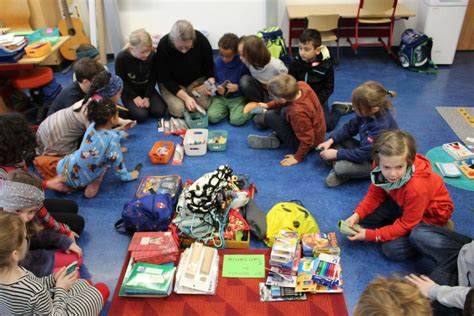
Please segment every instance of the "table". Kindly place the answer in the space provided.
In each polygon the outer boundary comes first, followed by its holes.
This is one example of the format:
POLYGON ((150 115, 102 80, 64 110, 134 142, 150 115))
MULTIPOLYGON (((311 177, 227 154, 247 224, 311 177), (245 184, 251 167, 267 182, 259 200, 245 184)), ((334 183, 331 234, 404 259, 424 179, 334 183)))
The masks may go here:
MULTIPOLYGON (((1 77, 1 72, 14 71, 31 69, 39 65, 50 56, 53 52, 57 50, 72 37, 68 36, 61 36, 58 42, 54 45, 49 53, 41 57, 35 58, 30 58, 25 55, 16 63, 0 63, 0 75, 1 77)), ((4 101, 2 95, 0 95, 0 113, 6 111, 7 109, 4 101)))
MULTIPOLYGON (((297 38, 306 29, 307 23, 306 16, 313 15, 327 15, 338 14, 341 18, 339 22, 340 27, 337 31, 337 37, 352 37, 355 33, 355 19, 357 15, 359 4, 355 3, 353 4, 331 4, 309 5, 288 5, 287 9, 289 21, 289 51, 291 55, 292 38, 297 38)), ((395 13, 395 19, 407 19, 416 15, 416 13, 407 8, 405 5, 398 3, 395 13)), ((381 34, 381 30, 376 28, 376 24, 374 27, 368 27, 359 30, 359 37, 370 37, 387 36, 386 33, 381 34)), ((360 15, 366 17, 370 17, 370 15, 360 15)), ((388 13, 386 17, 391 17, 388 13)))
POLYGON ((51 54, 57 50, 72 37, 68 36, 61 36, 58 42, 54 45, 49 53, 41 57, 35 58, 28 57, 25 55, 16 63, 0 63, 0 71, 16 70, 25 69, 30 69, 46 60, 51 54))

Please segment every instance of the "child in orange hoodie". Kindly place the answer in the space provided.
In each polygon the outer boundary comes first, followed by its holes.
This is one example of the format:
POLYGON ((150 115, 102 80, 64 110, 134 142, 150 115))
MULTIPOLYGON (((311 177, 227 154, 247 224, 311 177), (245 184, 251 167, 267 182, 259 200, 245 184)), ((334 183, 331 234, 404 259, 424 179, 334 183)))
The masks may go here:
POLYGON ((446 226, 450 220, 454 207, 452 200, 442 178, 432 171, 430 162, 420 154, 416 154, 416 143, 411 135, 404 131, 396 130, 380 134, 375 140, 372 153, 375 167, 371 173, 371 184, 366 195, 346 222, 352 227, 359 222, 363 228, 355 228, 357 234, 347 237, 352 241, 361 240, 381 242, 383 254, 391 260, 400 261, 404 260, 419 254, 410 242, 409 237, 412 230, 422 222, 438 226, 446 226))
POLYGON ((244 109, 244 113, 247 113, 258 108, 270 109, 264 113, 264 122, 273 130, 273 135, 269 136, 249 135, 247 140, 249 147, 256 149, 265 149, 278 148, 281 142, 293 150, 294 154, 285 155, 284 159, 279 163, 283 166, 289 166, 294 165, 302 161, 308 153, 318 145, 324 139, 326 128, 323 109, 316 94, 308 84, 301 81, 297 82, 293 76, 285 74, 281 74, 271 79, 268 84, 268 93, 273 100, 267 103, 249 102, 244 109))

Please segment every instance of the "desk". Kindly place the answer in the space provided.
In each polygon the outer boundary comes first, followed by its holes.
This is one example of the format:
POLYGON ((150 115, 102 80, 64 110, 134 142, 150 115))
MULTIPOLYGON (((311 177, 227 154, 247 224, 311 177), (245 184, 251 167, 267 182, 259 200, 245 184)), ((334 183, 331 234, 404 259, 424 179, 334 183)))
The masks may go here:
MULTIPOLYGON (((357 15, 359 4, 355 3, 356 4, 343 4, 299 5, 288 5, 287 9, 289 21, 289 51, 291 55, 292 39, 299 37, 299 36, 307 26, 307 16, 312 15, 329 15, 336 14, 340 15, 340 28, 337 33, 338 37, 350 37, 354 34, 355 18, 357 15)), ((398 3, 395 13, 395 19, 406 19, 410 17, 414 17, 416 14, 405 6, 405 5, 398 3)), ((374 28, 359 29, 359 36, 372 37, 381 36, 380 31, 374 28)), ((369 17, 371 16, 365 15, 363 17, 369 17)), ((391 15, 387 14, 387 18, 391 15)))
POLYGON ((25 69, 30 69, 37 65, 41 64, 45 60, 65 43, 70 39, 70 36, 61 36, 58 42, 54 45, 49 53, 41 57, 35 58, 30 58, 25 55, 16 63, 0 63, 0 71, 16 70, 25 69))

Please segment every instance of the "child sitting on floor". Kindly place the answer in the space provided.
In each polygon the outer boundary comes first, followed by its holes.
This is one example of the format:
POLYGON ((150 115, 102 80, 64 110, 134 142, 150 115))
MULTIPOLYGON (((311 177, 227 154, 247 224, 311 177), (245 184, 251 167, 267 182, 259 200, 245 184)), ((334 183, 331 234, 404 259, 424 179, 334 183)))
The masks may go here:
POLYGON ((90 58, 84 57, 76 62, 73 67, 75 76, 78 80, 73 82, 61 91, 57 97, 54 100, 48 111, 48 116, 62 109, 66 108, 83 99, 89 91, 93 77, 104 70, 103 66, 90 58))
POLYGON ((97 99, 97 98, 88 103, 87 118, 91 123, 86 132, 80 147, 78 150, 59 161, 57 167, 57 174, 65 177, 67 185, 74 188, 85 188, 84 196, 88 198, 92 198, 97 194, 104 175, 107 169, 110 165, 123 182, 138 179, 139 171, 128 172, 123 161, 122 150, 120 144, 120 140, 126 137, 126 133, 122 131, 115 131, 111 128, 117 125, 119 120, 117 107, 113 101, 109 99, 97 99))
MULTIPOLYGON (((9 173, 1 183, 0 188, 0 209, 5 212, 18 214, 25 223, 28 230, 28 237, 30 240, 30 250, 22 260, 21 265, 34 274, 39 277, 45 276, 50 274, 62 267, 77 261, 79 267, 82 263, 82 249, 76 244, 75 240, 82 231, 84 224, 83 218, 77 215, 69 218, 69 224, 78 231, 73 231, 67 226, 55 221, 50 216, 44 207, 44 192, 42 188, 41 180, 33 175, 24 171, 19 170, 9 173)), ((74 210, 65 208, 62 212, 71 214, 74 210)), ((68 205, 63 203, 63 207, 68 205)))
POLYGON ((115 57, 115 68, 116 74, 124 81, 124 87, 122 95, 122 101, 124 105, 129 111, 130 117, 140 123, 146 121, 150 116, 156 118, 162 118, 166 111, 166 104, 156 90, 156 73, 153 67, 155 57, 155 53, 152 46, 152 40, 150 35, 145 29, 139 29, 132 32, 129 38, 129 42, 121 52, 115 57))
MULTIPOLYGON (((47 180, 56 176, 56 170, 57 162, 65 156, 77 150, 79 144, 86 130, 90 123, 87 117, 87 105, 92 96, 96 96, 110 99, 116 102, 120 99, 123 83, 120 77, 111 74, 103 70, 93 78, 89 91, 84 98, 71 106, 54 113, 41 123, 36 135, 37 145, 36 151, 38 155, 34 161, 35 167, 42 177, 47 180)), ((119 124, 123 129, 135 126, 136 122, 129 120, 120 119, 119 124)))
POLYGON ((454 207, 449 193, 442 178, 432 170, 430 162, 424 157, 416 152, 416 145, 412 136, 404 131, 396 130, 382 133, 375 140, 372 152, 375 167, 371 172, 371 184, 366 195, 346 222, 352 227, 360 221, 360 225, 365 228, 356 228, 357 234, 348 237, 351 241, 362 240, 382 243, 382 252, 388 258, 395 261, 402 261, 415 256, 419 254, 409 239, 409 235, 415 228, 424 223, 440 226, 446 226, 451 217, 454 207))
POLYGON ((386 316, 432 316, 429 300, 424 297, 416 287, 404 279, 396 277, 376 277, 366 288, 359 299, 354 311, 354 316, 365 316, 369 315, 386 316))
POLYGON ((324 111, 326 126, 328 132, 333 130, 339 121, 340 117, 352 111, 352 106, 339 102, 333 104, 331 110, 329 110, 328 101, 334 90, 334 61, 330 56, 328 48, 321 44, 321 35, 319 31, 314 29, 305 29, 299 37, 299 54, 289 65, 288 74, 294 76, 296 80, 308 83, 317 95, 324 111))
POLYGON ((68 274, 64 266, 55 273, 41 278, 37 277, 20 265, 28 250, 28 242, 27 231, 24 223, 17 214, 0 213, 0 270, 0 308, 2 315, 98 315, 107 300, 110 293, 106 285, 101 283, 93 286, 87 281, 79 279, 77 269, 68 274))
POLYGON ((392 104, 387 98, 394 97, 397 93, 388 90, 379 83, 374 81, 368 81, 356 88, 352 93, 352 100, 354 109, 357 115, 343 126, 337 129, 330 135, 328 140, 316 146, 321 151, 320 156, 325 160, 332 165, 332 169, 326 179, 326 185, 329 187, 336 187, 351 179, 358 178, 365 178, 369 177, 372 165, 371 155, 372 143, 376 136, 383 131, 397 129, 397 124, 390 111, 392 104), (360 140, 353 139, 358 133, 360 140))
MULTIPOLYGON (((239 86, 242 93, 247 100, 253 102, 267 102, 270 100, 267 88, 268 82, 274 77, 281 74, 285 74, 289 71, 280 59, 272 57, 262 38, 254 35, 241 37, 238 46, 238 50, 241 60, 249 67, 250 75, 245 75, 240 79, 239 86)), ((257 129, 265 129, 269 127, 264 124, 264 117, 263 113, 259 113, 254 116, 253 121, 257 129)))
POLYGON ((323 111, 320 103, 316 95, 309 85, 304 82, 298 82, 290 75, 284 74, 271 79, 268 84, 268 91, 271 97, 276 100, 266 103, 250 103, 245 106, 244 113, 247 113, 258 107, 262 107, 271 110, 264 112, 264 121, 272 130, 277 136, 268 136, 248 135, 248 143, 251 148, 259 149, 266 148, 277 148, 280 144, 280 140, 292 149, 296 153, 287 155, 280 163, 283 166, 290 166, 301 162, 305 157, 308 152, 324 139, 326 129, 323 111))
POLYGON ((237 48, 239 40, 235 34, 231 33, 226 33, 220 39, 218 43, 219 49, 219 55, 216 59, 214 69, 217 88, 217 95, 212 98, 212 102, 208 110, 209 123, 218 123, 229 115, 230 124, 238 126, 246 123, 252 115, 243 113, 243 108, 245 104, 245 100, 240 91, 238 83, 241 77, 250 73, 245 64, 243 64, 239 57, 237 48))

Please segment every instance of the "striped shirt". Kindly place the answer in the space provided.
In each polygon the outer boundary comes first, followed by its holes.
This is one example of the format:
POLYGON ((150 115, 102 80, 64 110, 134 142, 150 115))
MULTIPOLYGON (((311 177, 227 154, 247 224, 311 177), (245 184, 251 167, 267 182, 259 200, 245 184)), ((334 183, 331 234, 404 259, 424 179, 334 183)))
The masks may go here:
POLYGON ((99 314, 103 305, 103 300, 99 291, 84 280, 77 280, 71 289, 67 291, 61 288, 55 288, 55 281, 52 275, 43 278, 39 278, 23 268, 26 274, 15 282, 10 284, 0 284, 0 315, 4 316, 11 315, 51 315, 55 316, 70 315, 86 316, 99 314))
POLYGON ((65 156, 75 151, 78 147, 78 143, 89 125, 86 115, 87 105, 82 106, 82 99, 71 106, 56 112, 46 118, 39 127, 36 136, 38 145, 37 152, 38 155, 58 156, 65 156), (82 107, 80 111, 77 112, 73 111, 82 107))

